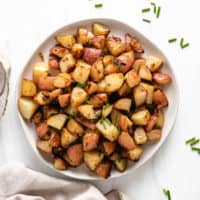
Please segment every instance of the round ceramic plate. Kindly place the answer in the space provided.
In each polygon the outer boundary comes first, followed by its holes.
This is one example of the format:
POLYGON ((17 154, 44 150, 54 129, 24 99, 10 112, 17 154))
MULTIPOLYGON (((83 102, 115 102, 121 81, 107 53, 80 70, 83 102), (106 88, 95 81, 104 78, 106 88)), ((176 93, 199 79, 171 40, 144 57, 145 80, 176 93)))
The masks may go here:
MULTIPOLYGON (((118 177, 126 174, 132 171, 141 166, 146 162, 157 152, 159 148, 163 143, 169 134, 175 120, 178 107, 179 98, 178 97, 178 89, 175 75, 171 66, 169 62, 165 56, 158 47, 151 42, 148 39, 133 28, 126 24, 112 19, 89 19, 76 22, 65 26, 50 35, 38 48, 33 54, 24 68, 22 73, 20 77, 20 80, 24 77, 31 78, 32 71, 32 67, 35 62, 40 60, 38 53, 41 52, 43 53, 46 60, 48 59, 49 49, 56 43, 55 38, 56 35, 63 34, 75 33, 78 26, 79 27, 85 27, 91 30, 91 24, 95 22, 99 22, 109 26, 111 31, 110 35, 114 34, 123 38, 125 33, 130 33, 130 34, 139 38, 145 50, 144 56, 150 54, 158 57, 164 60, 164 65, 162 71, 170 74, 173 80, 172 84, 165 88, 165 92, 169 100, 169 105, 165 112, 165 123, 162 132, 162 137, 160 141, 154 144, 145 146, 145 149, 143 154, 138 162, 129 162, 128 166, 125 172, 121 173, 113 169, 109 178, 118 177)), ((70 168, 66 171, 58 171, 53 167, 51 158, 39 152, 36 146, 37 135, 36 134, 33 125, 23 119, 19 112, 18 113, 19 117, 26 136, 31 147, 39 158, 44 163, 52 169, 57 171, 62 174, 73 178, 85 180, 94 180, 101 179, 91 172, 83 165, 77 168, 70 168)), ((20 96, 21 80, 17 86, 17 98, 20 96)))

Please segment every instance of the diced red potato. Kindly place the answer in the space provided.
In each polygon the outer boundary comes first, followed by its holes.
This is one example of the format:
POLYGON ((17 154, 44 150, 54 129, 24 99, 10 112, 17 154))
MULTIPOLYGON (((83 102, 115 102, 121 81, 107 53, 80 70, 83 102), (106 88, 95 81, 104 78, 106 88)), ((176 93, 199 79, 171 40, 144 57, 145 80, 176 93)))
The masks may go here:
POLYGON ((151 131, 156 124, 158 119, 158 118, 157 114, 154 114, 153 116, 152 114, 148 122, 147 123, 146 127, 146 131, 151 131))
POLYGON ((125 36, 125 45, 126 51, 131 51, 132 49, 131 43, 132 39, 132 36, 130 34, 126 33, 125 36))
POLYGON ((83 58, 87 63, 92 64, 96 61, 98 60, 102 53, 102 50, 101 49, 89 48, 84 48, 83 53, 83 58))
POLYGON ((107 142, 103 142, 104 154, 107 156, 111 155, 115 150, 116 146, 116 143, 112 142, 111 142, 105 141, 107 142))
POLYGON ((104 162, 99 164, 95 170, 96 174, 101 177, 106 178, 110 175, 111 168, 112 166, 110 165, 112 164, 107 161, 104 162))
POLYGON ((153 80, 157 83, 163 85, 170 83, 172 80, 171 78, 168 74, 157 72, 153 74, 153 80))
POLYGON ((50 68, 55 69, 59 69, 59 62, 57 57, 53 55, 50 55, 49 57, 48 64, 50 68))
POLYGON ((51 131, 51 135, 49 141, 49 142, 52 147, 59 147, 61 143, 61 139, 60 134, 59 134, 53 130, 51 131))
POLYGON ((64 160, 58 157, 57 156, 54 160, 54 167, 59 170, 67 170, 67 166, 64 160))
POLYGON ((85 89, 89 95, 90 95, 97 92, 98 87, 96 83, 92 81, 88 81, 87 86, 86 85, 85 89))
POLYGON ((92 39, 88 42, 96 48, 99 49, 103 49, 105 45, 105 36, 101 35, 97 36, 96 36, 92 38, 92 39))
POLYGON ((62 106, 62 108, 67 106, 69 102, 70 98, 70 94, 62 94, 64 95, 60 95, 58 98, 58 101, 61 108, 62 106))
POLYGON ((118 139, 118 143, 123 147, 126 149, 130 150, 134 148, 135 148, 135 144, 132 137, 130 136, 128 132, 124 132, 124 131, 119 135, 118 139))
POLYGON ((40 77, 38 80, 38 88, 41 90, 51 90, 55 89, 54 83, 55 77, 52 77, 49 76, 45 77, 40 77))
POLYGON ((131 106, 131 99, 127 98, 122 98, 118 100, 114 103, 114 108, 121 110, 128 111, 129 113, 131 106))
POLYGON ((168 106, 168 100, 166 96, 162 90, 156 90, 155 92, 154 90, 153 99, 154 103, 157 104, 158 109, 160 109, 160 108, 168 106))
POLYGON ((160 129, 154 129, 148 132, 147 133, 147 137, 149 141, 156 141, 160 140, 161 136, 161 134, 162 134, 160 129))
POLYGON ((118 122, 120 127, 122 131, 127 131, 129 127, 130 128, 133 124, 133 122, 125 115, 120 115, 119 120, 118 122))
POLYGON ((86 133, 83 137, 83 150, 86 151, 90 151, 96 149, 98 146, 99 138, 99 134, 93 132, 90 132, 86 133))
POLYGON ((60 45, 57 45, 53 46, 50 50, 50 54, 51 54, 55 55, 59 57, 63 57, 65 53, 67 53, 68 50, 60 45))
POLYGON ((143 47, 142 47, 141 43, 138 38, 134 37, 133 36, 131 43, 131 45, 134 51, 138 53, 143 53, 144 51, 143 47))
POLYGON ((108 95, 105 93, 100 93, 98 94, 97 94, 91 97, 90 100, 90 104, 94 106, 94 108, 98 108, 103 106, 107 101, 108 99, 108 95))
POLYGON ((139 72, 139 70, 141 66, 145 66, 146 64, 146 60, 142 58, 138 58, 140 59, 136 59, 133 65, 133 69, 137 72, 139 72))
POLYGON ((42 138, 46 135, 49 130, 49 128, 46 121, 42 122, 38 124, 37 123, 35 127, 37 135, 41 138, 42 138))
POLYGON ((85 119, 76 118, 77 121, 84 126, 92 130, 95 130, 96 128, 96 124, 91 123, 89 120, 85 119))

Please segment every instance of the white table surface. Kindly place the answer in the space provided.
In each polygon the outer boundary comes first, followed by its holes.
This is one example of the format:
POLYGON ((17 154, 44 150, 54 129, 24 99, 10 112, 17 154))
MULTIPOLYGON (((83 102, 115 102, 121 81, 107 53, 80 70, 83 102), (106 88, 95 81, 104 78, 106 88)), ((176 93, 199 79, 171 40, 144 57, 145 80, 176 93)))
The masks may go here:
POLYGON ((6 54, 12 66, 12 70, 10 82, 10 93, 8 107, 5 117, 0 121, 0 164, 18 161, 25 163, 30 168, 49 174, 59 176, 44 166, 36 157, 28 145, 16 114, 15 93, 15 86, 20 72, 33 51, 51 32, 63 25, 76 20, 93 17, 105 17, 117 19, 128 23, 140 31, 149 38, 163 50, 173 65, 179 83, 181 100, 180 107, 176 122, 171 134, 154 158, 142 167, 133 173, 118 179, 99 182, 94 182, 101 190, 105 192, 111 189, 116 188, 125 192, 134 200, 156 200, 165 199, 162 193, 162 188, 170 188, 172 195, 172 200, 200 200, 200 194, 199 184, 200 178, 200 155, 191 151, 184 143, 185 140, 193 136, 200 136, 200 125, 199 113, 200 109, 200 93, 199 89, 200 81, 200 53, 199 49, 200 39, 200 34, 199 21, 200 17, 199 6, 199 1, 195 0, 185 1, 179 0, 157 1, 162 7, 160 19, 156 20, 152 15, 152 24, 147 24, 142 21, 143 15, 150 16, 147 14, 141 14, 141 8, 148 7, 150 1, 144 0, 125 0, 121 1, 111 0, 101 0, 97 1, 89 0, 56 0, 58 1, 50 0, 20 0, 16 1, 8 0, 0 0, 0 53, 6 54), (192 44, 183 51, 178 44, 168 44, 167 39, 173 37, 183 37, 192 44), (104 6, 100 9, 94 9, 95 2, 103 2, 104 6))

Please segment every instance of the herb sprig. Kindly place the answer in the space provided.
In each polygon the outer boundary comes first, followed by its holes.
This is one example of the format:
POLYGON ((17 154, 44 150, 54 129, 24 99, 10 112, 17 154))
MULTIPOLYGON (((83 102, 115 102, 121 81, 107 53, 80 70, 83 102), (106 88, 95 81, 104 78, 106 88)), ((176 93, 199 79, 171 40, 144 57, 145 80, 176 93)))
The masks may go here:
POLYGON ((167 198, 167 200, 171 200, 171 194, 169 190, 167 189, 163 189, 163 192, 164 194, 167 198))
POLYGON ((99 8, 103 7, 103 4, 101 3, 97 3, 99 4, 95 4, 95 8, 99 8))
POLYGON ((200 143, 200 139, 195 137, 193 137, 191 138, 185 141, 187 142, 184 142, 188 145, 190 145, 192 151, 195 151, 199 153, 200 155, 200 147, 196 147, 196 145, 200 143))

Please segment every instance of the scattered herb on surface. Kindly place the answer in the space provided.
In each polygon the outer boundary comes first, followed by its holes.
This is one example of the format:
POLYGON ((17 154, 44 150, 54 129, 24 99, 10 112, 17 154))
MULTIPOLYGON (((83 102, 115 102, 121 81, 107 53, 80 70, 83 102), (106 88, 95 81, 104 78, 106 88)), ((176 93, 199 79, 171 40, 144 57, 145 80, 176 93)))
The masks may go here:
POLYGON ((87 96, 84 102, 88 104, 90 104, 89 97, 90 96, 87 96))
POLYGON ((85 88, 87 85, 88 84, 84 82, 82 83, 77 83, 77 86, 83 88, 85 88))
POLYGON ((184 38, 181 38, 180 43, 180 47, 183 49, 189 46, 189 43, 184 43, 184 38))
POLYGON ((197 139, 189 144, 192 146, 193 146, 199 143, 200 139, 197 139))
POLYGON ((163 189, 163 192, 167 198, 167 200, 171 200, 171 195, 169 190, 165 189, 163 189))
POLYGON ((97 4, 95 4, 95 8, 99 8, 103 7, 103 4, 101 3, 97 4))
POLYGON ((142 20, 147 23, 151 23, 151 21, 147 19, 145 19, 143 18, 142 20))
POLYGON ((159 18, 160 16, 161 7, 159 6, 157 10, 156 17, 159 18))
POLYGON ((192 138, 191 138, 187 140, 186 139, 186 144, 190 144, 192 142, 196 140, 196 138, 194 137, 192 138))
POLYGON ((177 41, 177 38, 171 38, 167 40, 169 41, 167 42, 172 43, 177 41))
POLYGON ((196 152, 200 153, 200 147, 198 147, 194 146, 200 142, 200 139, 196 138, 197 137, 193 137, 191 138, 185 141, 187 142, 184 142, 188 145, 190 145, 192 151, 196 151, 196 152))
POLYGON ((107 109, 110 105, 111 104, 107 103, 103 106, 103 110, 107 109))
POLYGON ((200 148, 194 147, 190 148, 193 150, 191 151, 198 151, 196 152, 200 153, 200 148))
POLYGON ((148 12, 152 9, 148 8, 143 8, 142 11, 142 13, 148 12))
POLYGON ((153 7, 154 14, 156 14, 156 4, 153 2, 150 3, 153 7))

